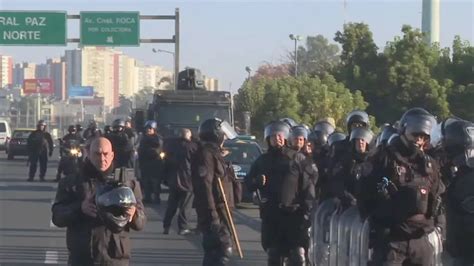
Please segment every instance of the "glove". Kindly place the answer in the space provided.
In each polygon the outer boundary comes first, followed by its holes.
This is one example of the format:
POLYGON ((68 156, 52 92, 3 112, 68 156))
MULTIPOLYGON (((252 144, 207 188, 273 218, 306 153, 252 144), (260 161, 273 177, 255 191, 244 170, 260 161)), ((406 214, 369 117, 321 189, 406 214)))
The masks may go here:
POLYGON ((261 176, 257 177, 257 186, 261 188, 262 188, 266 185, 267 181, 267 177, 264 175, 259 175, 261 176))

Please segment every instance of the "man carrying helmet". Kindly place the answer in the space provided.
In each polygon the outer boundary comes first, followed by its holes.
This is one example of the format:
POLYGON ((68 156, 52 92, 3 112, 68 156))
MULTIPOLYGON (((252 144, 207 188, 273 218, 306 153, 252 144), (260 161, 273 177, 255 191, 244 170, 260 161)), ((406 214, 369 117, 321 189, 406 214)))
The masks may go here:
POLYGON ((227 167, 222 155, 221 149, 225 139, 234 139, 237 135, 231 125, 227 122, 217 118, 213 118, 205 121, 199 126, 198 133, 200 141, 196 151, 192 157, 191 170, 192 185, 195 197, 194 204, 198 219, 198 228, 202 234, 202 244, 204 251, 204 256, 202 265, 225 265, 228 263, 232 250, 231 240, 228 225, 226 219, 226 215, 224 203, 218 183, 219 178, 223 184, 224 192, 230 209, 234 207, 233 200, 233 178, 227 167))
POLYGON ((39 175, 40 181, 45 181, 45 176, 47 168, 48 156, 51 157, 53 152, 53 141, 51 135, 46 130, 46 124, 44 120, 39 120, 37 124, 36 130, 31 133, 28 137, 27 141, 27 145, 29 165, 29 177, 26 181, 32 182, 36 173, 38 161, 40 165, 40 171, 39 175))
POLYGON ((384 153, 374 155, 377 163, 372 163, 373 171, 361 180, 361 192, 359 196, 358 203, 363 216, 370 215, 376 231, 374 250, 374 265, 420 265, 427 266, 432 265, 434 251, 428 240, 428 235, 435 230, 434 219, 438 207, 436 203, 439 194, 442 193, 440 184, 439 171, 435 162, 426 152, 432 129, 436 124, 435 117, 422 108, 412 108, 405 112, 400 121, 399 134, 391 137, 388 142, 384 153))
POLYGON ((307 265, 307 248, 309 241, 308 229, 310 224, 309 217, 315 195, 313 180, 317 180, 317 169, 315 165, 307 162, 304 155, 288 147, 287 143, 290 133, 290 128, 287 123, 280 121, 273 121, 265 127, 264 136, 268 146, 268 151, 260 156, 252 165, 250 170, 245 179, 249 191, 256 191, 259 196, 260 204, 260 215, 262 220, 261 229, 261 238, 262 246, 268 256, 268 265, 282 265, 284 258, 288 257, 292 265, 307 265))
POLYGON ((131 255, 131 248, 129 236, 130 230, 142 230, 146 221, 139 182, 132 177, 120 178, 114 176, 113 158, 114 154, 110 141, 102 137, 91 140, 87 158, 81 171, 78 175, 68 176, 60 181, 52 209, 52 221, 57 227, 67 227, 66 241, 69 254, 68 265, 78 266, 89 265, 128 265, 131 255))
POLYGON ((144 203, 151 203, 153 200, 153 193, 155 197, 154 199, 156 203, 160 203, 161 179, 163 168, 162 158, 160 156, 163 146, 163 142, 161 138, 157 133, 157 122, 150 120, 145 123, 144 130, 144 134, 141 138, 138 150, 138 154, 139 164, 141 172, 142 184, 144 191, 144 203))

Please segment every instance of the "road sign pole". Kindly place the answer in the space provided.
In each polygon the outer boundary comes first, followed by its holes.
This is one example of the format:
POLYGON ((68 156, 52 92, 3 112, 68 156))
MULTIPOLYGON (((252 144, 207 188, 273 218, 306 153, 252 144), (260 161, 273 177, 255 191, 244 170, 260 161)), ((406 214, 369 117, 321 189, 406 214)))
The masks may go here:
POLYGON ((174 75, 175 91, 178 87, 178 83, 179 65, 180 51, 179 47, 180 43, 180 30, 179 32, 180 27, 179 8, 176 8, 175 13, 175 34, 174 38, 175 44, 175 52, 174 61, 175 59, 174 66, 174 75))

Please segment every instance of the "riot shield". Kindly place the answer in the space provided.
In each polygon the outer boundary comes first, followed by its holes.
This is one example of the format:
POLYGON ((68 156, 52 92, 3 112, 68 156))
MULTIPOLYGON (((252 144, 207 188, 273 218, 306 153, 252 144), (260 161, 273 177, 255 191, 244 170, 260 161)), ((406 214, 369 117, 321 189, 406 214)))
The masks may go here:
POLYGON ((442 244, 442 236, 438 229, 435 229, 434 231, 429 234, 428 235, 428 239, 433 248, 433 265, 435 266, 439 266, 443 265, 442 258, 443 247, 442 244))
POLYGON ((330 264, 330 260, 331 234, 331 221, 335 222, 334 221, 337 214, 337 210, 339 205, 337 200, 333 199, 329 199, 322 202, 316 209, 313 213, 313 222, 311 232, 311 239, 309 251, 310 253, 310 258, 314 265, 321 266, 325 266, 334 265, 336 264, 330 264))
POLYGON ((356 265, 355 261, 350 259, 351 251, 355 248, 351 244, 351 236, 354 229, 358 230, 358 227, 354 228, 353 224, 359 219, 359 215, 358 210, 354 205, 344 211, 339 217, 338 226, 338 232, 337 243, 338 241, 337 248, 338 246, 337 255, 337 265, 356 265))
POLYGON ((362 219, 357 212, 357 216, 353 217, 351 226, 350 245, 349 258, 350 256, 350 263, 346 265, 356 265, 365 266, 369 261, 369 236, 370 232, 369 221, 368 219, 362 219))

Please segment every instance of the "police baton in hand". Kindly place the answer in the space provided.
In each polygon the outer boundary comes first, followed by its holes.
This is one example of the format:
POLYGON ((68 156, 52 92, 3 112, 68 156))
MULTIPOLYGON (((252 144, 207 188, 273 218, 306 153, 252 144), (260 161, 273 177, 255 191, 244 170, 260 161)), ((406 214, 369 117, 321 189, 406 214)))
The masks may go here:
POLYGON ((236 245, 236 248, 240 258, 242 259, 243 255, 240 244, 236 229, 235 230, 235 225, 233 221, 232 215, 230 211, 230 210, 226 196, 222 182, 220 178, 217 178, 220 193, 224 202, 227 219, 229 227, 230 227, 231 235, 236 245))

